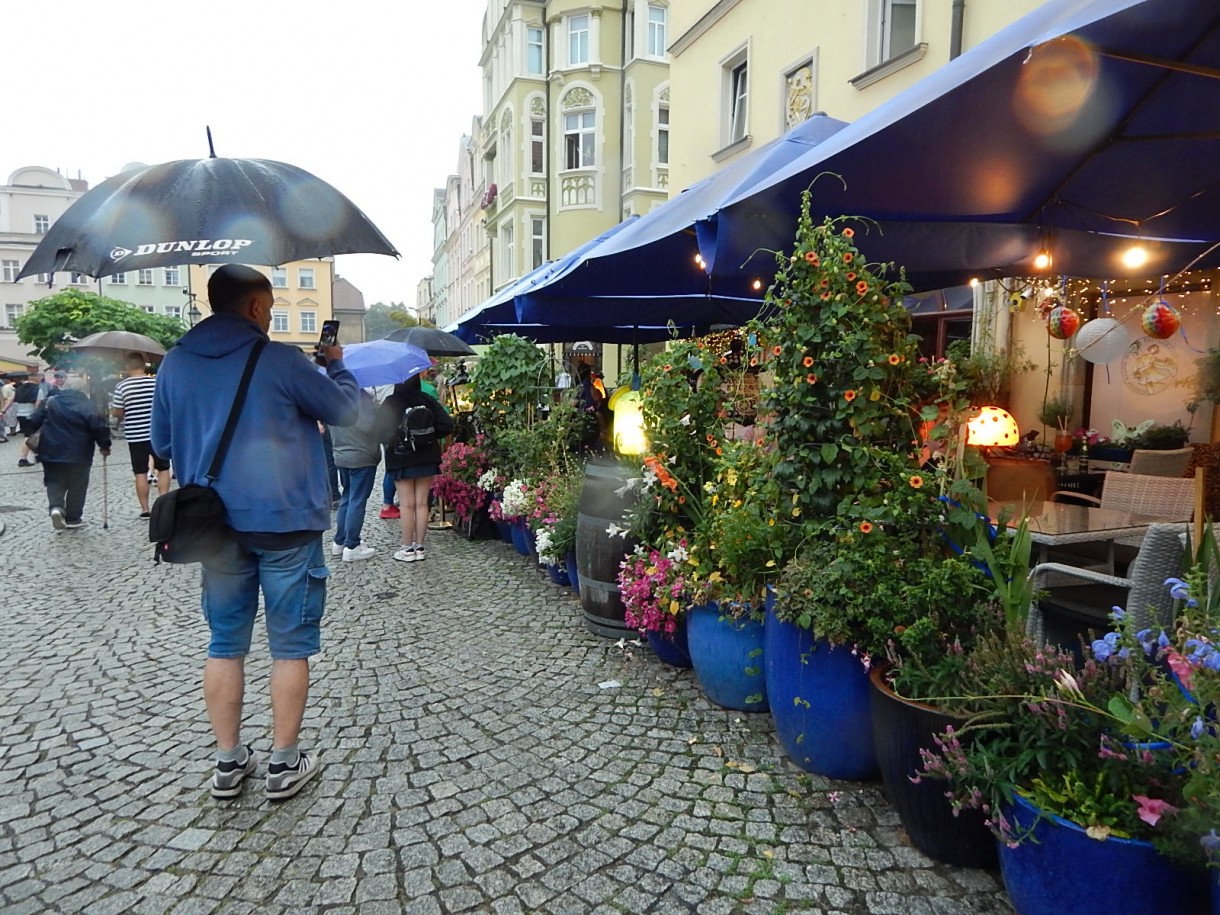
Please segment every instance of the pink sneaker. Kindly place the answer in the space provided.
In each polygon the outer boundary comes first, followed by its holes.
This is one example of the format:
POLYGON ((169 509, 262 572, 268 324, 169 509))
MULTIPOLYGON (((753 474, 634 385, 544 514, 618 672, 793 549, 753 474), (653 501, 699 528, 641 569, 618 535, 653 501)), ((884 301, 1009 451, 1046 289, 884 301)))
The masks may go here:
POLYGON ((402 516, 399 507, 395 505, 390 505, 383 508, 378 516, 382 519, 398 519, 402 516))

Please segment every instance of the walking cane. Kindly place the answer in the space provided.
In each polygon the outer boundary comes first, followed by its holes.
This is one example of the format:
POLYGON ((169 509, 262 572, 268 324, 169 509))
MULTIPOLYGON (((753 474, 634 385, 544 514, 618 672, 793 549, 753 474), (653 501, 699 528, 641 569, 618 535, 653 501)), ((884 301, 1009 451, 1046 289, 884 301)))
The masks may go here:
POLYGON ((103 462, 103 530, 108 530, 108 489, 107 456, 104 454, 102 458, 103 462))

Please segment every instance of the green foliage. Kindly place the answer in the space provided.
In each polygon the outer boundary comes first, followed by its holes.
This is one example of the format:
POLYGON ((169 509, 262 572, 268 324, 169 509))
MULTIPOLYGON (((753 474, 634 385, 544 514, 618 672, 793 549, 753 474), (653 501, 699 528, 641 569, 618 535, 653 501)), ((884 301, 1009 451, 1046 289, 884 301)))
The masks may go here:
POLYGON ((1032 370, 1035 366, 1018 344, 1006 351, 1000 352, 985 348, 979 348, 972 352, 969 341, 959 340, 950 344, 947 355, 956 364, 965 384, 967 397, 974 406, 999 405, 1004 394, 1016 376, 1032 370))
POLYGON ((414 315, 408 311, 404 303, 396 303, 384 304, 379 302, 368 307, 365 316, 365 328, 366 338, 370 340, 383 338, 401 328, 415 326, 420 323, 414 315))
POLYGON ((1039 422, 1053 429, 1067 431, 1073 412, 1072 402, 1064 397, 1054 397, 1044 401, 1038 415, 1039 422))
POLYGON ((499 439, 499 430, 512 426, 530 425, 539 403, 551 390, 546 353, 520 335, 497 335, 478 362, 472 377, 472 396, 475 414, 481 430, 490 436, 499 439))
POLYGON ((68 345, 74 339, 78 340, 97 332, 113 330, 124 330, 146 335, 156 340, 168 350, 188 328, 181 320, 163 315, 150 314, 129 303, 77 289, 66 289, 53 295, 33 301, 16 323, 17 336, 20 341, 31 345, 39 358, 53 365, 61 364, 69 354, 68 345))
POLYGON ((1173 450, 1183 448, 1189 442, 1190 430, 1178 423, 1171 424, 1154 424, 1127 437, 1122 446, 1131 449, 1164 450, 1173 450))

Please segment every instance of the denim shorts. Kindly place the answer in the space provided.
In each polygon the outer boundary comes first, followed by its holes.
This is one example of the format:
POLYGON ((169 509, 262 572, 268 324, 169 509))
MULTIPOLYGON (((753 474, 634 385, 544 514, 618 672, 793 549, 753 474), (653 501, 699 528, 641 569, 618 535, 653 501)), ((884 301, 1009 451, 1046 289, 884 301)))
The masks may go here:
POLYGON ((427 465, 412 466, 406 467, 393 471, 388 471, 387 474, 392 480, 409 479, 417 479, 439 475, 439 464, 425 464, 427 465))
POLYGON ((219 556, 202 563, 202 611, 212 633, 207 654, 212 658, 241 658, 249 653, 261 587, 265 606, 265 619, 271 658, 278 660, 305 659, 321 651, 321 622, 324 612, 328 571, 324 558, 320 534, 304 546, 286 550, 247 549, 230 542, 219 556))

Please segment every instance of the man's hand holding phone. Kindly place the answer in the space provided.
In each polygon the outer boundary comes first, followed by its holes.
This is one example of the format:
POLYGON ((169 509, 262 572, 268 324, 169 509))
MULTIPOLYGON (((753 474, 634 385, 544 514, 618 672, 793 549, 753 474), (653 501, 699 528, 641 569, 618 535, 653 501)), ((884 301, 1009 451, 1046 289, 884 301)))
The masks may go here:
POLYGON ((324 366, 336 360, 342 359, 343 353, 342 348, 337 344, 337 339, 340 322, 336 320, 328 320, 323 322, 322 328, 318 344, 315 348, 315 361, 320 365, 324 366))

